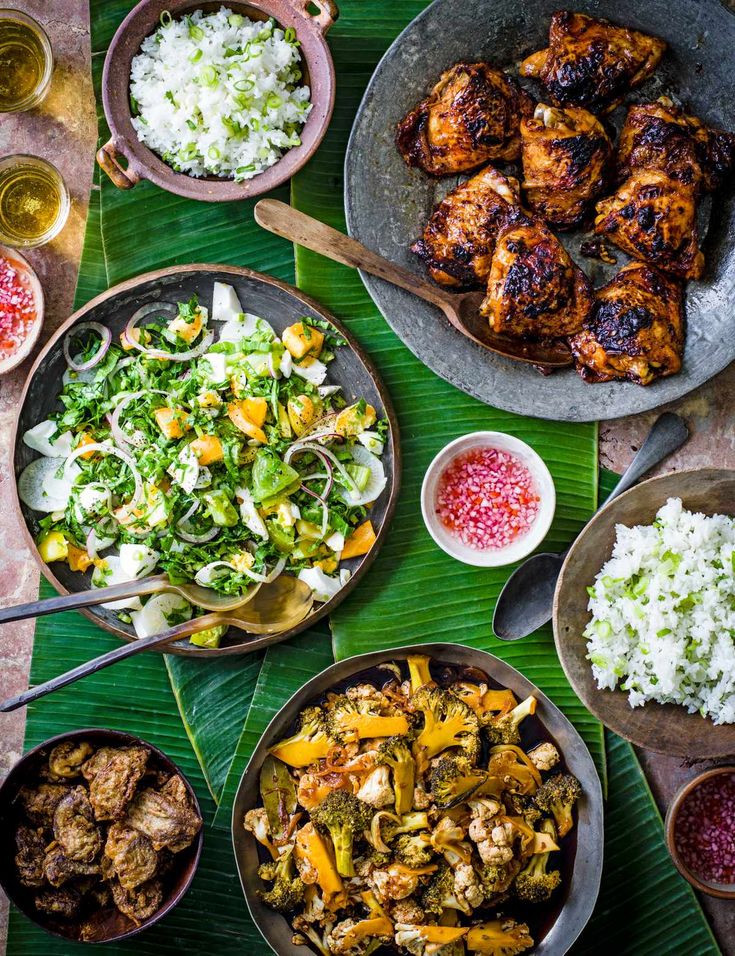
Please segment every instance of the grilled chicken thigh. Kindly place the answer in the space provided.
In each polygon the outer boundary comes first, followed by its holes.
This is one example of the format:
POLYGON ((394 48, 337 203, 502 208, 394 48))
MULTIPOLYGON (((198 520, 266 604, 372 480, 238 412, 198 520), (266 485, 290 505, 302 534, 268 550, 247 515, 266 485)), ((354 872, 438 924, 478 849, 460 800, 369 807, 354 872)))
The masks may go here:
POLYGON ((588 382, 603 382, 615 379, 625 379, 643 385, 650 384, 654 379, 674 374, 680 370, 684 339, 681 283, 642 263, 631 262, 620 270, 608 284, 596 292, 592 308, 583 330, 569 340, 580 375, 588 382))
POLYGON ((486 296, 480 309, 495 332, 526 338, 562 337, 580 331, 591 304, 591 292, 587 278, 571 259, 559 241, 543 223, 520 212, 510 216, 498 239, 492 261, 486 296))
POLYGON ((438 205, 426 225, 422 238, 416 241, 410 249, 424 260, 433 279, 442 285, 463 288, 485 285, 490 270, 490 264, 498 233, 510 211, 520 200, 518 181, 513 178, 507 178, 492 167, 488 167, 450 192, 438 205))
POLYGON ((520 154, 520 119, 533 112, 533 100, 511 77, 485 63, 475 63, 459 63, 444 72, 430 94, 405 116, 398 126, 396 143, 407 165, 420 168, 436 177, 472 170, 491 160, 514 161, 520 154))
POLYGON ((606 179, 606 169, 612 150, 610 139, 597 118, 587 111, 577 107, 556 108, 538 103, 533 118, 524 118, 521 124, 523 179, 523 188, 527 202, 546 222, 566 227, 574 225, 583 218, 591 202, 603 189, 606 179))
POLYGON ((683 278, 696 279, 703 275, 704 257, 698 247, 696 212, 697 203, 695 190, 690 186, 686 186, 658 169, 636 171, 620 186, 614 195, 598 202, 595 232, 609 238, 622 249, 634 257, 683 278))
POLYGON ((658 169, 685 185, 691 186, 702 192, 713 191, 719 187, 735 161, 735 134, 708 127, 697 118, 686 114, 668 98, 662 97, 653 103, 636 104, 629 107, 617 148, 617 167, 619 179, 625 179, 636 169, 658 169))
POLYGON ((521 75, 539 77, 554 103, 579 105, 596 112, 608 112, 620 101, 627 91, 642 84, 654 71, 666 47, 664 41, 637 31, 613 25, 608 21, 565 10, 554 13, 551 19, 548 47, 533 54, 521 63, 521 75))

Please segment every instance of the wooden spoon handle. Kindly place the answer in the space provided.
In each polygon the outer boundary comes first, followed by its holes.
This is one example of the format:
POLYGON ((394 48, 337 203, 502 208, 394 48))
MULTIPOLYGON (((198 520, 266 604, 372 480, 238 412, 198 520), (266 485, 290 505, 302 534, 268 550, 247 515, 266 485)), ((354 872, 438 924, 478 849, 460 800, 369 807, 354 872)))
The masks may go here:
POLYGON ((13 698, 8 699, 0 704, 0 713, 7 713, 15 710, 51 693, 133 655, 165 645, 176 639, 188 636, 195 632, 220 623, 221 615, 212 614, 193 619, 159 634, 139 639, 123 644, 104 654, 32 688, 13 698))
POLYGON ((453 297, 413 274, 389 261, 343 233, 277 200, 263 199, 255 205, 254 216, 259 225, 272 232, 349 267, 363 270, 404 289, 424 300, 444 309, 448 305, 454 310, 455 304, 453 297))

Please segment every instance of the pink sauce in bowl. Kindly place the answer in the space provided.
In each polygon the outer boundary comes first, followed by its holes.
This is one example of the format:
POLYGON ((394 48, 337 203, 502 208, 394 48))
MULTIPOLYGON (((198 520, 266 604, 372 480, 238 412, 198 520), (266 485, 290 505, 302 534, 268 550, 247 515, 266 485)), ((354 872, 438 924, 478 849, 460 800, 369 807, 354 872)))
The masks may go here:
POLYGON ((543 461, 528 445, 512 436, 494 432, 477 432, 462 437, 446 446, 431 463, 424 479, 421 500, 423 517, 430 534, 443 550, 460 561, 477 566, 502 566, 520 560, 537 547, 548 531, 555 510, 555 491, 552 479, 543 461))
POLYGON ((725 769, 703 778, 683 796, 677 808, 673 825, 673 842, 680 861, 700 882, 731 888, 731 892, 735 896, 735 769, 725 769))

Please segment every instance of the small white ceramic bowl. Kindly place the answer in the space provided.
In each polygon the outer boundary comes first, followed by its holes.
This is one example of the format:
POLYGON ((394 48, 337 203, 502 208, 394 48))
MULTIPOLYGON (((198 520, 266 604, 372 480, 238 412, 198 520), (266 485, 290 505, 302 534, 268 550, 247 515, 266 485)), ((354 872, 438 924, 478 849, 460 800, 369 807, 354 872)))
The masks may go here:
POLYGON ((519 561, 536 549, 547 534, 555 513, 556 498, 555 487, 550 472, 542 459, 529 445, 517 438, 501 432, 481 431, 465 435, 447 444, 432 461, 425 474, 421 492, 421 506, 423 518, 428 531, 438 546, 452 557, 466 564, 481 567, 502 567, 519 561), (513 454, 528 468, 534 480, 540 499, 539 511, 529 531, 517 538, 507 547, 497 550, 476 550, 465 545, 443 525, 436 513, 435 505, 439 480, 443 472, 456 457, 472 450, 490 447, 513 454))

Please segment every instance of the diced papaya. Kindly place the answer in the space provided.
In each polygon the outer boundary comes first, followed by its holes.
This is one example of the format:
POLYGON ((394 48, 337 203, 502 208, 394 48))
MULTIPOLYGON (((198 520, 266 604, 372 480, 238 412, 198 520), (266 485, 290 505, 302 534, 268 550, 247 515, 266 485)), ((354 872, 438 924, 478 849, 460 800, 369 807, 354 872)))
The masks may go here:
POLYGON ((353 531, 347 538, 343 549, 341 553, 341 558, 346 559, 356 557, 367 553, 376 541, 376 536, 371 520, 366 520, 353 531))
POLYGON ((69 567, 72 571, 79 571, 84 572, 94 563, 85 550, 77 547, 69 542, 68 549, 67 559, 69 567))
POLYGON ((323 333, 317 329, 310 326, 306 326, 300 321, 285 329, 282 335, 282 342, 295 359, 300 360, 308 354, 318 356, 322 349, 324 338, 323 333))
POLYGON ((191 442, 190 446, 197 458, 200 465, 205 466, 223 460, 224 456, 224 450, 220 440, 216 435, 204 435, 191 442))
POLYGON ((247 400, 230 403, 227 408, 227 413, 229 418, 236 427, 250 438, 258 441, 263 444, 267 444, 267 438, 263 430, 257 425, 253 423, 245 413, 243 406, 247 400))
MULTIPOLYGON (((76 447, 78 448, 86 445, 95 444, 95 440, 88 432, 83 432, 80 437, 76 447)), ((91 459, 94 455, 96 451, 90 451, 80 455, 80 457, 86 460, 91 459)))
POLYGON ((145 345, 150 341, 150 335, 145 330, 138 328, 134 328, 129 331, 123 330, 120 334, 119 338, 122 348, 126 351, 131 351, 134 347, 131 343, 131 341, 145 345))
POLYGON ((189 427, 186 414, 181 410, 168 407, 162 407, 155 410, 154 415, 159 426, 166 438, 171 439, 176 439, 181 438, 189 427))
POLYGON ((313 400, 308 396, 302 394, 289 399, 287 404, 288 416, 289 421, 294 433, 299 437, 303 434, 316 418, 317 408, 313 400))
POLYGON ((243 400, 241 406, 244 414, 254 425, 261 426, 265 423, 268 407, 268 401, 263 397, 251 397, 243 400))
POLYGON ((67 560, 69 546, 66 538, 63 532, 59 531, 50 531, 43 534, 38 541, 39 554, 45 563, 67 560))
POLYGON ((379 937, 393 937, 393 924, 387 916, 375 918, 359 920, 349 927, 340 940, 340 946, 344 947, 343 951, 348 953, 350 949, 358 949, 361 942, 379 937))
POLYGON ((168 330, 178 336, 190 345, 199 334, 203 328, 204 320, 201 310, 198 310, 191 322, 179 316, 172 320, 168 325, 168 330))
POLYGON ((339 722, 341 727, 355 732, 360 739, 367 739, 375 737, 387 737, 406 734, 408 730, 408 722, 405 716, 401 715, 391 716, 385 716, 357 713, 345 715, 339 722))
POLYGON ((315 829, 313 823, 309 822, 297 831, 294 846, 294 855, 297 860, 309 862, 317 873, 317 881, 323 892, 324 903, 330 909, 335 910, 342 906, 347 905, 347 897, 342 880, 337 871, 333 857, 327 842, 315 829))
POLYGON ((429 944, 442 945, 448 945, 460 939, 469 932, 469 927, 453 927, 433 925, 423 925, 416 928, 419 934, 424 941, 429 944))

